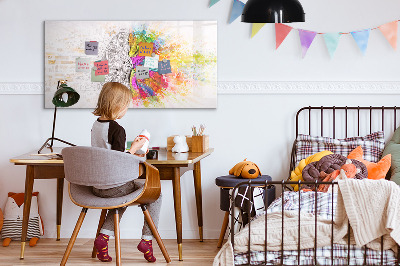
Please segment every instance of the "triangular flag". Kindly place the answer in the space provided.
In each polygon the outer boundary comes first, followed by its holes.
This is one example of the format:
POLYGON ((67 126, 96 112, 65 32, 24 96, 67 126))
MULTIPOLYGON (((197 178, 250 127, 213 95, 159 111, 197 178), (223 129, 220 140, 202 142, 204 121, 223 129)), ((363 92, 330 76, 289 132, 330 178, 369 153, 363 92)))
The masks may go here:
POLYGON ((340 38, 342 34, 338 33, 325 33, 323 35, 327 48, 331 58, 333 57, 335 51, 336 51, 339 41, 340 38))
POLYGON ((231 12, 231 17, 230 15, 229 23, 231 23, 241 15, 244 7, 245 5, 244 3, 238 0, 234 0, 231 12))
POLYGON ((365 54, 368 44, 369 37, 370 33, 370 29, 365 29, 367 30, 357 31, 351 32, 351 33, 353 37, 360 49, 363 55, 365 54))
POLYGON ((209 7, 213 6, 215 4, 221 0, 210 0, 209 7))
POLYGON ((389 42, 393 48, 394 49, 396 50, 397 46, 397 37, 398 25, 398 21, 392 21, 394 22, 387 23, 378 27, 383 34, 389 42))
POLYGON ((301 41, 302 51, 302 57, 304 58, 307 52, 315 37, 317 33, 317 32, 310 31, 299 29, 300 43, 301 41))
POLYGON ((255 36, 258 32, 266 23, 252 23, 252 31, 251 38, 255 36))
POLYGON ((293 28, 284 24, 279 23, 275 23, 276 41, 276 49, 278 49, 278 48, 290 32, 292 29, 293 28))

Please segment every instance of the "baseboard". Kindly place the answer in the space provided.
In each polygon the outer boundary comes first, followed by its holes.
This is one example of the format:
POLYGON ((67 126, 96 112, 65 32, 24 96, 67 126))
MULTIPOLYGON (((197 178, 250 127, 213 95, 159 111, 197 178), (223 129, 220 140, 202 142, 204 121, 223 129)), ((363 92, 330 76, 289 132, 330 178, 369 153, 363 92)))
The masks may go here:
MULTIPOLYGON (((258 82, 250 81, 220 81, 218 84, 218 94, 303 94, 400 94, 400 81, 256 81, 258 82)), ((33 82, 31 83, 0 83, 0 94, 7 95, 19 95, 24 94, 31 95, 44 94, 44 85, 40 82, 33 82)))

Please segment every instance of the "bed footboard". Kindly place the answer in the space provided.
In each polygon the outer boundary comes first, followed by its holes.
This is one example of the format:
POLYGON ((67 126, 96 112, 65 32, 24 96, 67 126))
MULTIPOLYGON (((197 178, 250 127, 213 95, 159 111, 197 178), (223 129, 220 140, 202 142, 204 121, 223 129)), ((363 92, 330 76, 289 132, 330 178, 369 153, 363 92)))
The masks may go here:
MULTIPOLYGON (((380 251, 374 251, 370 250, 365 246, 357 249, 358 254, 363 254, 363 260, 358 255, 356 264, 352 264, 352 253, 357 254, 350 242, 350 224, 348 224, 348 229, 346 239, 346 245, 342 246, 342 253, 338 254, 334 241, 334 225, 335 195, 334 191, 338 188, 338 182, 320 182, 284 181, 254 181, 250 180, 239 184, 231 191, 234 196, 237 189, 244 186, 255 187, 261 188, 265 190, 266 198, 268 198, 268 187, 274 184, 277 188, 280 186, 282 190, 281 197, 276 199, 274 203, 281 203, 280 211, 282 212, 281 226, 280 251, 275 250, 273 254, 279 254, 279 259, 271 259, 270 252, 268 248, 268 216, 272 214, 267 212, 267 202, 265 202, 265 212, 264 216, 265 224, 263 225, 265 242, 263 251, 257 250, 257 256, 253 256, 254 250, 252 250, 252 227, 253 219, 249 219, 247 226, 248 228, 248 236, 247 251, 240 254, 246 258, 237 265, 400 265, 400 252, 395 256, 393 251, 384 251, 383 238, 381 236, 380 251), (317 222, 318 212, 318 193, 319 195, 318 188, 321 185, 328 185, 332 186, 332 193, 325 193, 324 197, 331 197, 329 204, 331 234, 330 245, 330 256, 326 255, 329 250, 329 245, 323 251, 325 255, 323 262, 316 257, 319 250, 317 245, 318 241, 317 222), (302 185, 313 185, 313 190, 309 194, 307 205, 313 204, 315 220, 314 247, 306 250, 301 250, 302 238, 300 227, 301 223, 301 215, 302 197, 304 193, 300 190, 296 192, 290 191, 285 186, 293 184, 302 185), (291 249, 290 254, 293 255, 291 261, 286 261, 285 240, 285 214, 285 192, 292 193, 298 198, 298 207, 296 211, 298 215, 298 221, 297 250, 291 249), (368 256, 373 256, 370 260, 368 256), (258 256, 258 260, 253 258, 258 256), (261 256, 265 260, 260 260, 261 256), (312 198, 310 203, 310 194, 312 198)), ((235 216, 234 199, 232 196, 231 205, 231 226, 230 239, 233 249, 235 250, 234 218, 235 216)), ((250 198, 252 198, 252 190, 250 190, 250 198)))

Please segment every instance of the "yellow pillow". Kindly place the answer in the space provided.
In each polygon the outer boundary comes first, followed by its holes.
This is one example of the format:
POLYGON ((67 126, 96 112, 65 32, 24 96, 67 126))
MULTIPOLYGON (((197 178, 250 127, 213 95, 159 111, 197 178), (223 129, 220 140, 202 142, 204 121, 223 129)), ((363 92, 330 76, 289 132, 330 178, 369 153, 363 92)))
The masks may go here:
MULTIPOLYGON (((319 152, 308 157, 300 161, 297 167, 291 172, 290 181, 296 181, 300 180, 303 181, 302 175, 302 171, 306 165, 307 165, 312 162, 318 161, 323 157, 327 155, 333 154, 333 152, 326 150, 319 152)), ((293 187, 295 191, 298 191, 298 185, 292 184, 291 186, 293 187)))

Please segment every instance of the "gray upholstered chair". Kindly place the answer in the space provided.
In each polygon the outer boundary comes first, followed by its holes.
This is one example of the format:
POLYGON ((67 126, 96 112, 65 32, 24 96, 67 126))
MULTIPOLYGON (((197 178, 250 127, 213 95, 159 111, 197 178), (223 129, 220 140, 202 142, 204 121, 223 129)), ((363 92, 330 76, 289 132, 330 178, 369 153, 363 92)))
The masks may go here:
MULTIPOLYGON (((65 179, 69 181, 69 192, 70 198, 74 204, 83 208, 71 237, 62 260, 61 265, 65 265, 69 256, 88 209, 102 209, 96 236, 97 237, 102 226, 108 209, 115 209, 126 206, 135 204, 140 206, 156 240, 168 264, 171 261, 163 243, 151 217, 144 204, 154 202, 160 196, 161 188, 159 173, 157 169, 140 158, 136 156, 118 151, 108 150, 103 148, 87 147, 75 147, 63 148, 62 153, 64 164, 65 179), (95 196, 91 190, 91 186, 116 185, 132 180, 132 176, 139 176, 146 178, 138 181, 146 182, 144 187, 126 196, 114 198, 103 198, 95 196)), ((117 209, 114 218, 115 238, 116 265, 121 265, 121 260, 119 216, 117 209)), ((96 256, 96 251, 93 247, 92 257, 96 256)))

